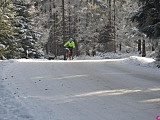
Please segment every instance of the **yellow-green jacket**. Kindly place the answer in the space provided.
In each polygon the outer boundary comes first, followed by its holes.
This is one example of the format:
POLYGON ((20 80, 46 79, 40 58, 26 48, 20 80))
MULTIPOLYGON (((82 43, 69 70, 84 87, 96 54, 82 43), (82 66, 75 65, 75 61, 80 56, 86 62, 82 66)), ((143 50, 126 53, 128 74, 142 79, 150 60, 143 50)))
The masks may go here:
POLYGON ((67 47, 75 48, 75 44, 74 41, 72 41, 68 40, 64 45, 64 47, 69 46, 67 47))

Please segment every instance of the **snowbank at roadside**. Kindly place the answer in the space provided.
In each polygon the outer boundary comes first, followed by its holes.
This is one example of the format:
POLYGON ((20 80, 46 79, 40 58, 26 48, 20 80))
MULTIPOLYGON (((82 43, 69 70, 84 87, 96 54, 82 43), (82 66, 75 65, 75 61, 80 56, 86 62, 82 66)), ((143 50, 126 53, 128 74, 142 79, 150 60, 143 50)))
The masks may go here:
POLYGON ((77 60, 93 60, 108 59, 117 59, 118 62, 118 59, 121 63, 126 64, 134 65, 138 66, 147 67, 158 68, 160 66, 160 62, 155 61, 155 59, 153 58, 146 57, 142 57, 138 54, 134 54, 130 53, 132 54, 126 53, 125 54, 119 53, 110 53, 102 54, 103 53, 99 54, 98 55, 93 57, 94 56, 81 56, 74 59, 77 60))

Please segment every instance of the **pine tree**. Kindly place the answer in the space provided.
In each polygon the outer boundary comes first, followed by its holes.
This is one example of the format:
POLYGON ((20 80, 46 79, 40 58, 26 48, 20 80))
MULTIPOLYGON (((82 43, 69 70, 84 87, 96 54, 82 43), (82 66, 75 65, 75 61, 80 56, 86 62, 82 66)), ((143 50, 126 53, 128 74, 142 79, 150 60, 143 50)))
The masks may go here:
POLYGON ((17 46, 15 40, 14 42, 14 38, 15 30, 13 25, 14 17, 15 13, 12 10, 14 7, 11 1, 9 0, 1 0, 0 3, 0 42, 1 46, 4 46, 0 48, 0 56, 4 58, 4 57, 7 58, 14 58, 14 54, 17 54, 16 47, 17 46))
POLYGON ((26 2, 23 0, 13 0, 13 3, 15 7, 14 11, 16 12, 16 20, 14 24, 17 29, 18 34, 15 36, 18 46, 17 50, 18 48, 20 58, 25 57, 35 58, 39 58, 41 55, 41 53, 39 51, 40 48, 37 46, 36 46, 38 41, 38 37, 37 36, 41 35, 35 31, 34 31, 32 23, 32 17, 30 12, 29 12, 32 5, 31 3, 26 2))
POLYGON ((160 34, 160 6, 159 8, 160 4, 160 0, 140 0, 138 1, 142 4, 139 5, 143 6, 133 15, 132 20, 133 22, 137 22, 138 24, 137 23, 137 28, 138 28, 140 32, 145 33, 148 38, 152 39, 153 43, 154 43, 155 47, 157 47, 158 50, 157 53, 160 58, 160 46, 158 46, 158 45, 160 41, 159 42, 160 34))
POLYGON ((34 58, 38 58, 42 55, 39 51, 40 47, 40 44, 38 44, 38 40, 40 35, 40 33, 35 31, 33 28, 32 15, 31 17, 30 9, 32 4, 27 1, 21 0, 1 0, 0 3, 0 56, 4 58, 4 57, 8 59, 13 58, 18 58, 27 57, 27 53, 25 52, 28 52, 28 57, 34 58))

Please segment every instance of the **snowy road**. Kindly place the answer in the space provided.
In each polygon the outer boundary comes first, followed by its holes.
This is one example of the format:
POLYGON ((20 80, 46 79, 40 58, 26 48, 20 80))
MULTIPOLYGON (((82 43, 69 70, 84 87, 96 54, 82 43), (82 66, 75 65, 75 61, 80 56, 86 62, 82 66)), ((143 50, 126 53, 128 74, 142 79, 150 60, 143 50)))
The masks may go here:
POLYGON ((20 60, 9 64, 5 69, 3 75, 3 79, 7 78, 3 82, 4 86, 8 88, 12 93, 17 101, 20 102, 23 107, 25 107, 28 115, 22 116, 20 117, 24 119, 14 119, 17 120, 156 120, 156 116, 160 115, 160 76, 159 71, 151 72, 149 68, 141 67, 134 67, 130 65, 124 64, 120 64, 120 62, 110 60, 96 61, 73 61, 69 62, 51 61, 23 61, 20 60))

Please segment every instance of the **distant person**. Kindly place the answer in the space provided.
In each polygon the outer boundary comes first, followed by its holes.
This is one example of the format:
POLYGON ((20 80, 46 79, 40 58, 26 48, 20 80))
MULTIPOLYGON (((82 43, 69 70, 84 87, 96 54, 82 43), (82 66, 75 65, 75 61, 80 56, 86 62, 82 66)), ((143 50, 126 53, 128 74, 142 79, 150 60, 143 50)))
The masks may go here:
POLYGON ((73 48, 75 48, 75 41, 74 43, 73 38, 70 38, 64 45, 64 47, 67 47, 70 51, 70 55, 73 60, 73 55, 72 57, 73 53, 73 48))

